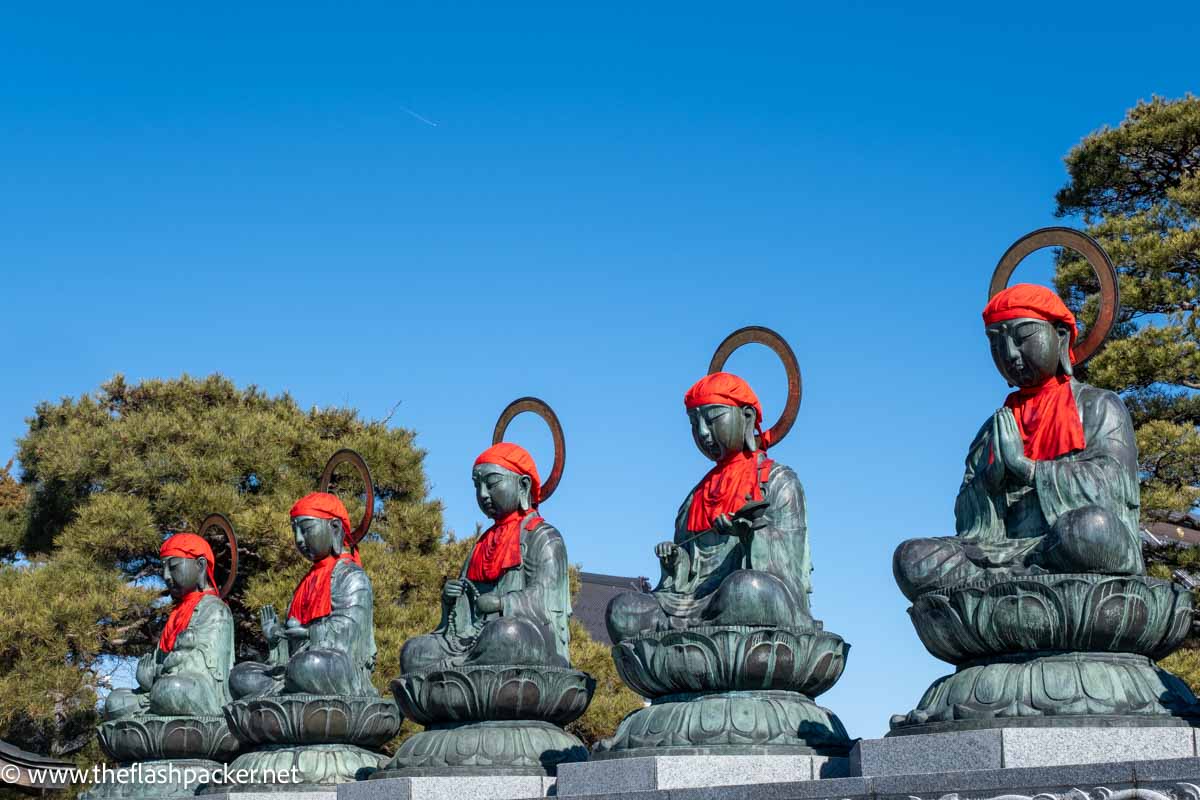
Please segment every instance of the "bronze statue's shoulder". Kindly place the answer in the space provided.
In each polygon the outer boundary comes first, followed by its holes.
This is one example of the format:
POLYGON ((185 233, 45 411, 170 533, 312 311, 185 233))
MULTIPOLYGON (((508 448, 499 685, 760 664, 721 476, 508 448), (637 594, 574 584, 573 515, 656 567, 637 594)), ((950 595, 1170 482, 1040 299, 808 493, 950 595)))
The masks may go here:
POLYGON ((193 615, 193 619, 202 619, 206 622, 210 620, 232 620, 232 614, 227 604, 220 597, 213 595, 205 595, 197 605, 193 615))
POLYGON ((772 484, 776 482, 791 483, 800 484, 800 480, 794 469, 787 465, 774 460, 769 469, 768 476, 768 483, 772 484))
POLYGON ((557 544, 565 546, 562 535, 558 529, 544 518, 531 528, 533 529, 522 528, 522 539, 526 546, 536 548, 557 544))
POLYGON ((1072 386, 1077 402, 1098 406, 1110 406, 1125 409, 1125 405, 1118 394, 1113 391, 1072 379, 1072 386))
POLYGON ((1087 429, 1097 426, 1110 432, 1119 430, 1129 437, 1132 446, 1133 424, 1127 406, 1115 392, 1078 381, 1072 379, 1072 387, 1076 401, 1087 429))
POLYGON ((334 567, 331 578, 331 591, 336 593, 345 592, 371 591, 372 587, 370 579, 364 568, 350 559, 340 559, 334 567))

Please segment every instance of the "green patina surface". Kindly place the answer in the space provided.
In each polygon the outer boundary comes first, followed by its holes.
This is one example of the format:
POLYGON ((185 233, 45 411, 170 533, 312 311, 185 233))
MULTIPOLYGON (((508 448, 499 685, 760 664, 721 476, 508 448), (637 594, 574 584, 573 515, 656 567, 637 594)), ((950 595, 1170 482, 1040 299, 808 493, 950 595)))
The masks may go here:
POLYGON ((568 650, 571 609, 566 543, 557 529, 535 516, 532 478, 496 464, 476 464, 472 474, 480 510, 497 521, 515 513, 520 517, 520 564, 506 570, 494 582, 468 580, 469 557, 458 578, 448 581, 443 588, 442 619, 435 632, 406 641, 401 654, 402 676, 392 684, 395 696, 405 715, 427 727, 403 742, 394 757, 376 777, 408 775, 525 774, 553 775, 560 763, 583 760, 588 754, 579 739, 561 728, 585 712, 596 684, 587 674, 571 669, 568 650))
POLYGON ((1069 352, 1070 330, 1041 319, 1019 318, 987 326, 994 361, 1010 385, 1035 388, 1059 375, 1066 378, 1084 430, 1085 447, 1043 461, 1027 458, 1012 412, 1003 407, 985 423, 969 446, 964 477, 955 506, 957 536, 909 540, 897 548, 893 561, 897 584, 914 605, 908 612, 923 643, 932 654, 957 666, 959 670, 934 682, 913 711, 892 718, 893 735, 1016 725, 1176 725, 1197 717, 1196 698, 1182 682, 1153 663, 1181 645, 1191 625, 1192 597, 1185 589, 1145 576, 1138 537, 1139 492, 1137 450, 1130 416, 1118 396, 1075 380, 1069 352))
POLYGON ((848 645, 811 617, 809 602, 811 563, 803 486, 792 469, 765 457, 756 432, 759 411, 753 406, 706 404, 688 410, 697 449, 716 462, 738 453, 755 460, 762 502, 748 502, 741 511, 716 519, 708 531, 689 531, 688 514, 697 487, 684 500, 676 517, 673 540, 655 546, 661 569, 660 581, 651 594, 625 593, 611 601, 605 621, 614 642, 613 655, 624 682, 651 702, 623 719, 614 736, 597 744, 594 758, 614 758, 656 754, 726 754, 757 753, 846 755, 852 742, 835 714, 813 703, 813 698, 833 685, 843 672, 848 645))

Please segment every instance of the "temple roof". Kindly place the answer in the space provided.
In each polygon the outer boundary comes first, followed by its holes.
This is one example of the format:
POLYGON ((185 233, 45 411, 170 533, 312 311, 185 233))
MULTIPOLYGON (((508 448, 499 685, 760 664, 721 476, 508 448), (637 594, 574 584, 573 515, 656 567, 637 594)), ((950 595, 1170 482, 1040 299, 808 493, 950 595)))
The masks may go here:
POLYGON ((596 573, 580 572, 581 587, 574 601, 574 616, 597 642, 612 645, 605 624, 605 610, 611 598, 622 592, 650 592, 649 581, 644 577, 623 577, 596 573))
POLYGON ((1193 515, 1177 512, 1171 512, 1155 516, 1159 518, 1155 521, 1145 521, 1141 528, 1141 535, 1144 541, 1153 546, 1161 546, 1172 544, 1189 547, 1200 546, 1200 519, 1193 515))
MULTIPOLYGON (((35 782, 29 770, 44 770, 73 768, 74 763, 23 750, 7 742, 0 741, 0 767, 15 766, 19 769, 17 781, 11 781, 0 777, 0 785, 10 786, 26 793, 37 794, 46 789, 57 790, 65 789, 69 785, 66 781, 48 782, 51 776, 42 775, 42 780, 35 782)), ((0 769, 0 775, 6 775, 7 770, 0 769)))

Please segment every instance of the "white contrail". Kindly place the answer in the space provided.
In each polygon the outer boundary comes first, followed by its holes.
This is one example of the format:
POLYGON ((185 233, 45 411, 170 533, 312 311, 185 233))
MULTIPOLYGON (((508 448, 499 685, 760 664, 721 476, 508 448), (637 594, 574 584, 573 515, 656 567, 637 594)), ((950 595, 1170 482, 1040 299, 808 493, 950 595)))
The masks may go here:
POLYGON ((400 106, 401 110, 402 110, 418 120, 432 127, 438 127, 437 123, 432 121, 418 113, 404 106, 400 106))

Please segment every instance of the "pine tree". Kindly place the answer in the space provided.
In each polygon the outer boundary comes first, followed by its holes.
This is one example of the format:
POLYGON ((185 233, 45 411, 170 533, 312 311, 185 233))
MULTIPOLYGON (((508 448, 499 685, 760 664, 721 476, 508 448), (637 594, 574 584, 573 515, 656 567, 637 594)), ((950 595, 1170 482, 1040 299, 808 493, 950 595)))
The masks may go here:
MULTIPOLYGON (((265 658, 266 646, 258 629, 257 608, 269 603, 282 610, 308 565, 293 546, 287 511, 297 498, 315 489, 327 457, 343 446, 360 452, 370 466, 379 507, 360 553, 376 590, 375 620, 379 659, 374 679, 384 694, 399 668, 399 648, 408 637, 433 630, 439 617, 441 583, 459 570, 471 541, 458 541, 444 531, 440 502, 431 499, 412 431, 361 419, 353 409, 301 409, 289 395, 269 396, 253 386, 241 390, 218 374, 201 379, 150 380, 131 386, 120 375, 87 396, 39 404, 19 445, 20 481, 6 468, 0 475, 0 660, 0 736, 33 751, 72 757, 88 766, 101 758, 94 736, 98 698, 116 659, 140 655, 153 647, 165 615, 157 554, 160 542, 171 532, 194 529, 210 512, 223 512, 233 521, 239 537, 239 577, 228 599, 237 623, 238 659, 265 658)), ((611 660, 595 657, 598 646, 576 625, 573 645, 610 695, 620 687, 611 660)), ((351 468, 339 469, 337 489, 355 522, 362 517, 362 487, 351 468)), ((582 732, 611 733, 620 711, 602 693, 582 732)), ((224 580, 225 556, 218 547, 217 582, 224 580)))
MULTIPOLYGON (((1134 418, 1143 473, 1142 502, 1147 512, 1188 511, 1200 501, 1200 401, 1200 320, 1194 313, 1200 300, 1200 99, 1190 95, 1174 102, 1158 98, 1137 104, 1116 128, 1104 128, 1086 137, 1065 156, 1070 181, 1056 194, 1058 216, 1081 215, 1089 233, 1102 243, 1118 268, 1122 306, 1121 319, 1106 347, 1083 368, 1089 382, 1121 393, 1134 418)), ((1057 259, 1055 287, 1085 322, 1093 321, 1097 310, 1098 283, 1084 260, 1067 250, 1057 259)))
MULTIPOLYGON (((1142 480, 1142 516, 1147 521, 1163 517, 1169 512, 1191 512, 1200 501, 1200 327, 1196 312, 1200 298, 1200 98, 1190 96, 1174 101, 1157 98, 1136 104, 1117 127, 1105 127, 1083 138, 1065 157, 1069 181, 1056 195, 1058 216, 1079 216, 1108 252, 1118 270, 1123 313, 1106 347, 1080 371, 1090 383, 1121 393, 1135 424, 1142 480)), ((1084 259, 1066 250, 1056 260, 1055 287, 1086 324, 1095 320, 1099 285, 1084 259)), ((1196 552, 1171 547, 1146 550, 1149 574, 1169 579, 1175 567, 1194 568, 1200 560, 1196 552)), ((1162 663, 1200 690, 1200 642, 1193 641, 1162 663)))

